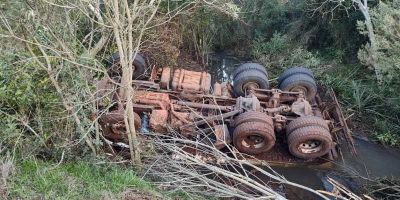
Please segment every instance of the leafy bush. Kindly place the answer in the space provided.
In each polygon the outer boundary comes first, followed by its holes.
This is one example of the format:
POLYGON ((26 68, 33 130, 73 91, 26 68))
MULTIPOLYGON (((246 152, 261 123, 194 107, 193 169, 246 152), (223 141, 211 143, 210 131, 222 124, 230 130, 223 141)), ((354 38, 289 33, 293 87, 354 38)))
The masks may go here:
POLYGON ((354 127, 358 127, 360 129, 354 130, 371 134, 372 138, 377 140, 384 144, 394 146, 400 146, 400 130, 398 125, 400 122, 398 116, 400 116, 400 87, 397 85, 390 85, 388 84, 380 86, 377 85, 373 76, 369 76, 363 66, 346 66, 336 67, 324 72, 321 78, 325 84, 334 89, 338 95, 338 97, 345 109, 344 110, 346 115, 355 115, 349 119, 353 123, 349 123, 354 127))
POLYGON ((298 65, 306 66, 311 67, 317 67, 321 63, 319 58, 314 54, 306 50, 299 45, 295 44, 290 40, 288 36, 279 33, 275 33, 272 38, 268 40, 257 38, 253 41, 253 46, 252 53, 255 58, 265 66, 269 68, 269 70, 272 74, 276 76, 285 68, 298 65))
MULTIPOLYGON (((37 2, 31 5, 9 1, 0 4, 0 10, 4 10, 0 26, 1 42, 0 56, 0 145, 21 156, 37 156, 51 159, 59 156, 63 150, 69 150, 67 155, 85 152, 86 148, 82 144, 79 132, 70 112, 66 111, 63 101, 75 107, 82 123, 89 134, 93 129, 92 125, 87 116, 92 110, 91 97, 94 87, 88 84, 89 80, 94 72, 82 66, 91 66, 88 68, 100 68, 98 61, 88 59, 82 56, 75 55, 83 55, 86 49, 82 43, 89 20, 81 13, 77 12, 63 13, 63 9, 41 2, 37 2), (19 38, 41 44, 50 48, 44 48, 43 53, 36 45, 28 45, 19 38), (45 57, 45 52, 52 70, 50 76, 48 68, 40 65, 46 62, 45 57), (49 78, 53 77, 57 82, 62 95, 57 92, 55 86, 49 78), (69 23, 58 23, 67 19, 72 21, 69 23), (70 62, 72 54, 74 61, 70 62)), ((68 160, 74 156, 67 156, 68 160)))
MULTIPOLYGON (((378 50, 377 61, 377 65, 383 74, 386 79, 385 81, 389 83, 400 83, 400 73, 397 72, 400 70, 400 0, 395 0, 392 2, 385 3, 380 1, 378 6, 370 10, 370 13, 374 27, 374 33, 375 33, 378 50)), ((359 50, 359 58, 362 63, 369 66, 370 60, 370 47, 368 43, 359 50)), ((359 22, 359 29, 362 34, 366 34, 365 25, 363 22, 359 22)))

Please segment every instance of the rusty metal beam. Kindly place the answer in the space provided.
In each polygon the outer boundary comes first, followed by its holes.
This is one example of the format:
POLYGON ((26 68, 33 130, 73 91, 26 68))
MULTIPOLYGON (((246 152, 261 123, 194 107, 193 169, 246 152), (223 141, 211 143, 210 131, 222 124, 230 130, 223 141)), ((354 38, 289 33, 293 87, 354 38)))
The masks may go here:
POLYGON ((335 105, 335 109, 339 118, 340 123, 343 128, 343 131, 346 139, 351 149, 351 153, 356 156, 357 152, 355 148, 354 141, 351 135, 351 132, 349 128, 345 118, 344 119, 343 113, 341 109, 340 105, 334 92, 332 88, 331 87, 329 91, 331 98, 332 96, 335 105))
POLYGON ((230 111, 234 108, 231 106, 224 106, 208 104, 197 103, 182 101, 178 101, 174 104, 185 106, 196 108, 210 109, 217 110, 226 111, 230 111))
POLYGON ((190 124, 185 125, 180 128, 185 129, 186 129, 193 126, 197 127, 198 126, 214 121, 219 120, 223 120, 223 119, 231 117, 241 112, 241 110, 233 110, 235 111, 228 112, 223 114, 206 117, 198 121, 194 122, 190 124))
POLYGON ((301 92, 296 92, 284 91, 277 89, 262 89, 256 88, 252 90, 255 90, 253 91, 260 92, 270 92, 272 93, 277 91, 278 92, 282 94, 286 94, 299 95, 303 93, 301 92))

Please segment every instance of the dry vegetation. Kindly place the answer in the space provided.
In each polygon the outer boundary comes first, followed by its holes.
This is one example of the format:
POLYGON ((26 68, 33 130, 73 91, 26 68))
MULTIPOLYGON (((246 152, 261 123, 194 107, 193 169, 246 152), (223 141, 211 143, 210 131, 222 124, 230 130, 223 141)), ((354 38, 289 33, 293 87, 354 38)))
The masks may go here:
MULTIPOLYGON (((154 148, 141 156, 134 123, 130 98, 134 92, 131 86, 132 60, 137 52, 143 52, 152 64, 159 66, 177 66, 182 46, 188 47, 202 64, 206 63, 204 56, 208 53, 215 38, 230 38, 225 35, 235 35, 229 30, 214 27, 232 23, 240 13, 237 6, 228 0, 198 0, 181 2, 177 1, 147 0, 127 1, 108 0, 103 4, 96 0, 82 1, 77 0, 41 1, 30 1, 22 2, 6 0, 0 3, 0 65, 5 68, 0 70, 0 133, 1 137, 0 148, 0 199, 38 197, 53 198, 58 195, 65 198, 116 198, 135 199, 146 196, 126 188, 134 188, 156 190, 133 174, 131 169, 117 165, 103 166, 90 164, 93 160, 74 167, 73 163, 86 158, 88 154, 108 163, 104 147, 107 142, 101 134, 97 121, 88 118, 96 109, 93 82, 98 77, 107 76, 103 61, 113 52, 118 51, 122 61, 123 73, 121 101, 126 103, 126 121, 129 146, 132 163, 139 167, 143 158, 144 177, 149 177, 162 190, 183 192, 183 197, 195 198, 207 196, 225 198, 262 199, 269 198, 286 198, 274 190, 275 185, 289 185, 326 199, 322 193, 289 181, 275 172, 266 164, 261 168, 241 159, 241 155, 231 148, 227 154, 199 141, 194 142, 174 135, 165 136, 153 135, 148 143, 154 148), (221 24, 214 24, 213 19, 205 18, 200 21, 191 15, 196 13, 200 16, 214 16, 218 12, 225 17, 221 24), (256 172, 272 178, 267 182, 256 178, 256 172), (113 180, 117 185, 108 192, 108 180, 113 180), (70 182, 64 180, 65 174, 71 175, 70 182), (83 191, 79 191, 81 185, 90 186, 83 191), (31 174, 42 175, 43 179, 37 179, 31 174), (196 156, 184 149, 196 150, 196 156), (78 183, 71 188, 69 183, 78 183), (111 175, 104 178, 111 171, 111 175)), ((319 63, 314 54, 301 48, 292 48, 289 37, 274 34, 265 42, 266 38, 258 40, 244 37, 248 43, 253 42, 256 48, 245 52, 259 52, 253 57, 265 58, 266 54, 277 52, 279 55, 268 55, 267 66, 275 67, 280 64, 300 62, 319 63)), ((358 98, 357 112, 385 113, 370 107, 365 94, 373 96, 373 91, 355 93, 349 82, 354 77, 347 77, 338 81, 334 79, 331 83, 339 88, 350 94, 349 103, 358 98)), ((382 127, 386 128, 381 140, 398 146, 395 118, 386 118, 382 127)), ((382 181, 374 189, 373 194, 397 198, 399 192, 398 183, 382 181)), ((332 194, 338 198, 359 198, 337 183, 338 193, 332 194)), ((398 106, 395 100, 378 99, 374 96, 373 101, 395 105, 392 113, 397 114, 398 106)), ((370 88, 368 84, 354 83, 358 89, 370 88)), ((253 22, 244 23, 246 28, 257 23, 255 16, 253 22)), ((151 194, 149 199, 159 198, 159 194, 151 194)), ((116 158, 117 162, 125 164, 124 158, 116 158)), ((377 73, 378 79, 382 79, 381 75, 377 73)), ((390 89, 381 90, 390 93, 390 89)), ((382 26, 378 31, 383 32, 382 26)))

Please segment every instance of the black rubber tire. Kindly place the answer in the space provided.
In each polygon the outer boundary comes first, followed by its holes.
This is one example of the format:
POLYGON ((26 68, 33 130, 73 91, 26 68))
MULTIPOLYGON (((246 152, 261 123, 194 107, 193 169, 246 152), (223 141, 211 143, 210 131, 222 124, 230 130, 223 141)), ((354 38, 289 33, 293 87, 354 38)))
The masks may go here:
POLYGON ((276 139, 274 131, 268 124, 261 122, 246 122, 241 124, 234 129, 233 136, 233 143, 234 145, 240 152, 245 153, 250 155, 254 155, 266 152, 270 150, 275 144, 276 139), (262 146, 255 148, 251 148, 247 147, 242 143, 250 136, 255 136, 259 137, 263 139, 262 146))
POLYGON ((268 74, 266 68, 260 64, 256 63, 245 63, 236 68, 236 69, 233 74, 233 80, 239 74, 245 71, 252 70, 257 70, 263 73, 264 73, 268 80, 268 74))
POLYGON ((283 82, 279 85, 279 89, 283 91, 295 91, 296 86, 297 87, 302 87, 306 89, 305 93, 305 98, 310 101, 314 98, 317 92, 317 86, 315 80, 309 76, 304 74, 295 74, 289 77, 282 81, 283 82))
POLYGON ((325 129, 325 130, 329 131, 329 127, 325 120, 323 118, 314 116, 302 116, 304 117, 299 117, 294 120, 290 122, 286 128, 286 132, 288 135, 297 129, 309 126, 318 126, 325 129))
POLYGON ((237 97, 241 96, 245 97, 245 93, 246 93, 245 89, 242 87, 246 84, 252 82, 256 83, 260 89, 269 89, 269 85, 268 78, 262 73, 261 73, 257 70, 252 70, 244 71, 237 75, 233 81, 234 84, 233 89, 234 87, 234 92, 237 97))
POLYGON ((250 122, 260 122, 268 124, 273 130, 274 128, 273 123, 273 119, 268 115, 266 113, 254 111, 248 111, 241 114, 234 118, 233 127, 236 127, 243 123, 250 122))
POLYGON ((287 69, 282 73, 278 79, 278 88, 282 81, 291 76, 295 74, 304 74, 309 76, 314 79, 314 77, 313 72, 309 69, 305 67, 300 66, 298 67, 294 67, 287 69))
MULTIPOLYGON (((146 64, 145 60, 142 55, 138 54, 137 53, 134 59, 133 64, 135 68, 132 77, 135 80, 145 79, 146 65, 146 64)), ((120 65, 119 64, 120 60, 120 56, 118 52, 116 54, 115 52, 107 62, 108 66, 108 70, 107 71, 110 77, 114 77, 121 76, 122 74, 122 70, 120 65)))
POLYGON ((306 127, 300 128, 294 131, 289 135, 287 137, 288 144, 290 153, 295 156, 304 159, 312 159, 320 157, 327 154, 333 147, 333 143, 331 134, 325 129, 319 126, 308 126, 306 127), (300 150, 302 144, 306 143, 308 141, 316 141, 320 142, 320 147, 313 152, 306 153, 300 150))

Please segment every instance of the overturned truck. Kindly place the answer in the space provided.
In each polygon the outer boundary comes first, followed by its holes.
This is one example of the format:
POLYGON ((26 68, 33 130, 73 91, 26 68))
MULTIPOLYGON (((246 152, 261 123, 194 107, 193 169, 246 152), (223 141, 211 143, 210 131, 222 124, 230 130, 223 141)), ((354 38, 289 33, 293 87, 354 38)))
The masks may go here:
MULTIPOLYGON (((217 149, 224 150, 228 145, 244 155, 243 159, 266 161, 271 164, 286 165, 296 165, 300 164, 317 165, 325 163, 340 157, 340 149, 345 146, 355 153, 350 133, 333 91, 319 89, 312 71, 304 67, 293 67, 284 71, 278 79, 278 84, 271 86, 268 80, 268 73, 265 67, 256 63, 246 63, 237 68, 233 75, 233 84, 226 82, 220 83, 216 80, 212 85, 212 79, 209 73, 202 71, 198 72, 179 68, 174 70, 169 67, 148 69, 142 56, 138 54, 134 60, 133 83, 136 89, 132 100, 135 113, 135 127, 139 130, 144 130, 148 128, 153 132, 167 134, 172 132, 178 133, 183 137, 194 140, 199 140, 199 133, 206 133, 200 137, 206 137, 217 149), (151 72, 146 77, 145 71, 151 72)), ((105 137, 110 140, 116 142, 127 140, 124 118, 123 105, 119 103, 112 104, 108 102, 118 102, 118 89, 114 83, 118 82, 120 69, 118 57, 113 56, 110 63, 108 76, 99 81, 98 86, 97 98, 103 100, 98 102, 99 113, 104 113, 98 118, 105 137), (104 99, 110 101, 105 103, 104 99)))

